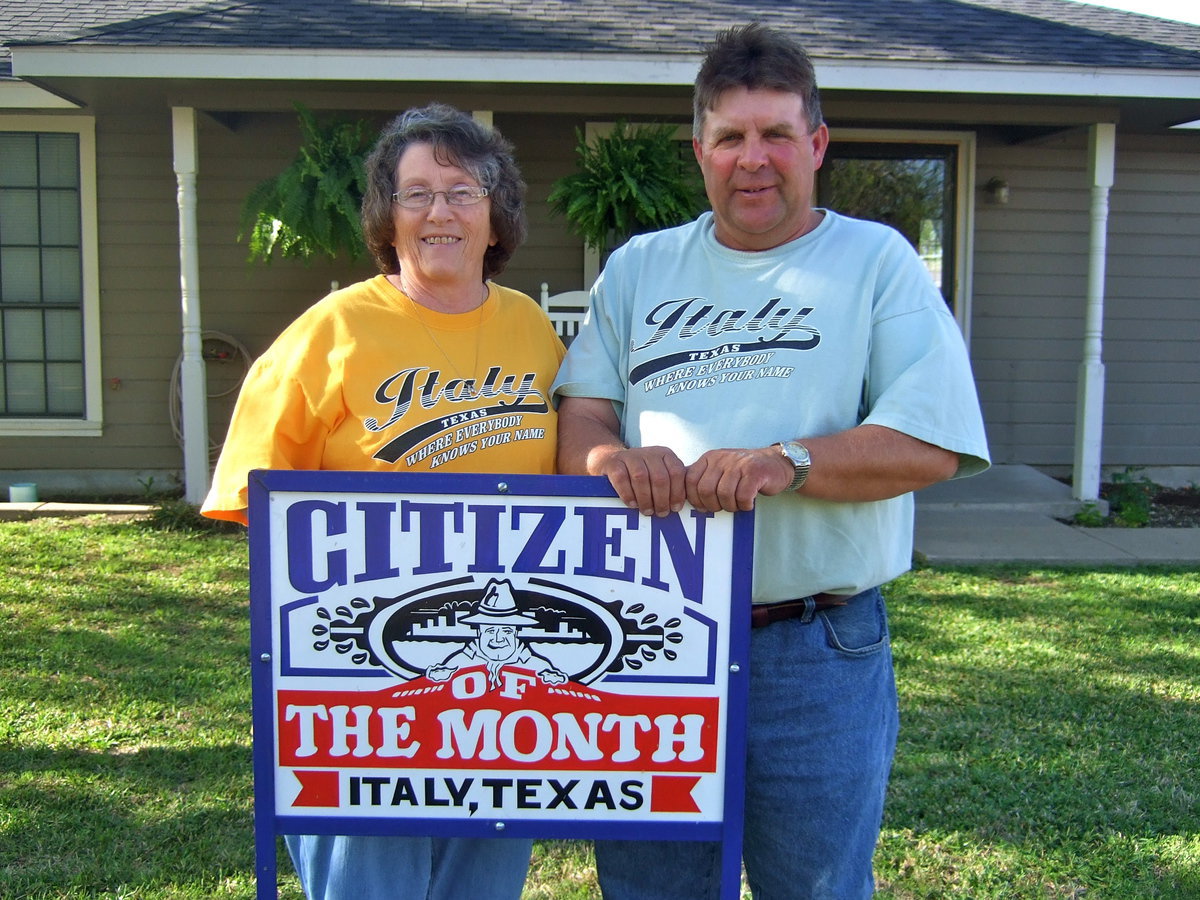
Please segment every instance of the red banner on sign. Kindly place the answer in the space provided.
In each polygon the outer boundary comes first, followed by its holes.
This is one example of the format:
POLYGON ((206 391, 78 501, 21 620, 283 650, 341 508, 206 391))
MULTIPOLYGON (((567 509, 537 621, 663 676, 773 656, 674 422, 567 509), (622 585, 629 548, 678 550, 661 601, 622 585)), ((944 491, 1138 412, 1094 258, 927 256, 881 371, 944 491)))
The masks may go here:
MULTIPOLYGON (((503 679, 491 680, 485 666, 463 668, 445 683, 418 677, 400 686, 372 692, 280 690, 277 696, 279 764, 287 766, 427 769, 541 769, 603 771, 653 771, 703 773, 716 771, 720 703, 716 698, 615 694, 576 684, 547 685, 531 670, 509 668, 502 670, 503 679)), ((673 798, 676 788, 663 788, 673 798)))
POLYGON ((692 795, 692 791, 700 780, 698 776, 654 776, 651 785, 651 812, 700 812, 700 809, 692 795))
POLYGON ((302 787, 292 806, 297 807, 324 808, 337 808, 340 804, 339 775, 338 771, 318 771, 296 770, 295 774, 302 787))

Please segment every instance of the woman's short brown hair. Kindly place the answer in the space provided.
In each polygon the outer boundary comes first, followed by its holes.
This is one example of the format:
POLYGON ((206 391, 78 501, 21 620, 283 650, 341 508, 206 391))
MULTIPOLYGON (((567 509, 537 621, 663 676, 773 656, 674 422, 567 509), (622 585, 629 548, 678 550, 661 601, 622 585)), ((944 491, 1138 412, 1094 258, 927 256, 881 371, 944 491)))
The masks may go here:
POLYGON ((461 111, 442 103, 407 110, 385 127, 366 161, 367 186, 362 203, 361 217, 364 239, 382 274, 396 274, 400 269, 394 246, 393 194, 397 191, 396 174, 401 155, 413 144, 429 144, 438 163, 458 166, 471 174, 480 185, 488 189, 491 203, 490 223, 498 242, 485 251, 482 277, 488 279, 502 272, 514 252, 525 239, 527 231, 524 203, 526 187, 514 159, 512 145, 495 130, 482 125, 461 111))

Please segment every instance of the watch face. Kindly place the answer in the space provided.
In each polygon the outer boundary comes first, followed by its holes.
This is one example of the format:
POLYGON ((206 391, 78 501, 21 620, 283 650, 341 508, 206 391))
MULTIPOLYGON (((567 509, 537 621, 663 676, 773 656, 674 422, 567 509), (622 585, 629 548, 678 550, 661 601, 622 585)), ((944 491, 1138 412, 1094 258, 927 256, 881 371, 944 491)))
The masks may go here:
POLYGON ((795 490, 804 484, 807 478, 810 466, 810 454, 804 445, 795 441, 784 441, 779 444, 783 453, 793 465, 795 473, 792 482, 788 485, 787 490, 795 490))
POLYGON ((802 467, 810 464, 810 456, 806 447, 798 442, 794 441, 786 441, 781 444, 784 454, 792 461, 795 466, 802 467))

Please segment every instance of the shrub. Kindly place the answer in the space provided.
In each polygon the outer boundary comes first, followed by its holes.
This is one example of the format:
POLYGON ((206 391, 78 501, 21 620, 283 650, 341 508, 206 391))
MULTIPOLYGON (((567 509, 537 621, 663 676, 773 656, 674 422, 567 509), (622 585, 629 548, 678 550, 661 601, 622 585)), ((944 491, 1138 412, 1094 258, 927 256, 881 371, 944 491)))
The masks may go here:
POLYGON ((1161 488, 1143 474, 1143 470, 1137 467, 1127 467, 1124 472, 1114 473, 1107 495, 1116 523, 1125 527, 1138 528, 1146 526, 1149 522, 1154 498, 1161 488))

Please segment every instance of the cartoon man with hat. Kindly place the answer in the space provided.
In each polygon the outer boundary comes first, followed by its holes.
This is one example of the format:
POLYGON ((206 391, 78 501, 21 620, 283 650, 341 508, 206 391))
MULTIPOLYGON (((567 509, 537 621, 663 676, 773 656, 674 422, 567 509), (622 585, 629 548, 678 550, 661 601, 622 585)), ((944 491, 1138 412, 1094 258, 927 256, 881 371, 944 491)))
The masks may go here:
POLYGON ((547 684, 563 684, 569 678, 549 660, 533 652, 526 643, 518 638, 518 628, 538 624, 537 619, 519 611, 510 581, 491 579, 486 586, 484 595, 474 613, 457 621, 476 627, 478 633, 475 639, 426 671, 427 677, 434 681, 446 681, 459 669, 482 664, 487 666, 490 686, 497 688, 501 686, 500 672, 506 665, 534 670, 541 681, 547 684))

